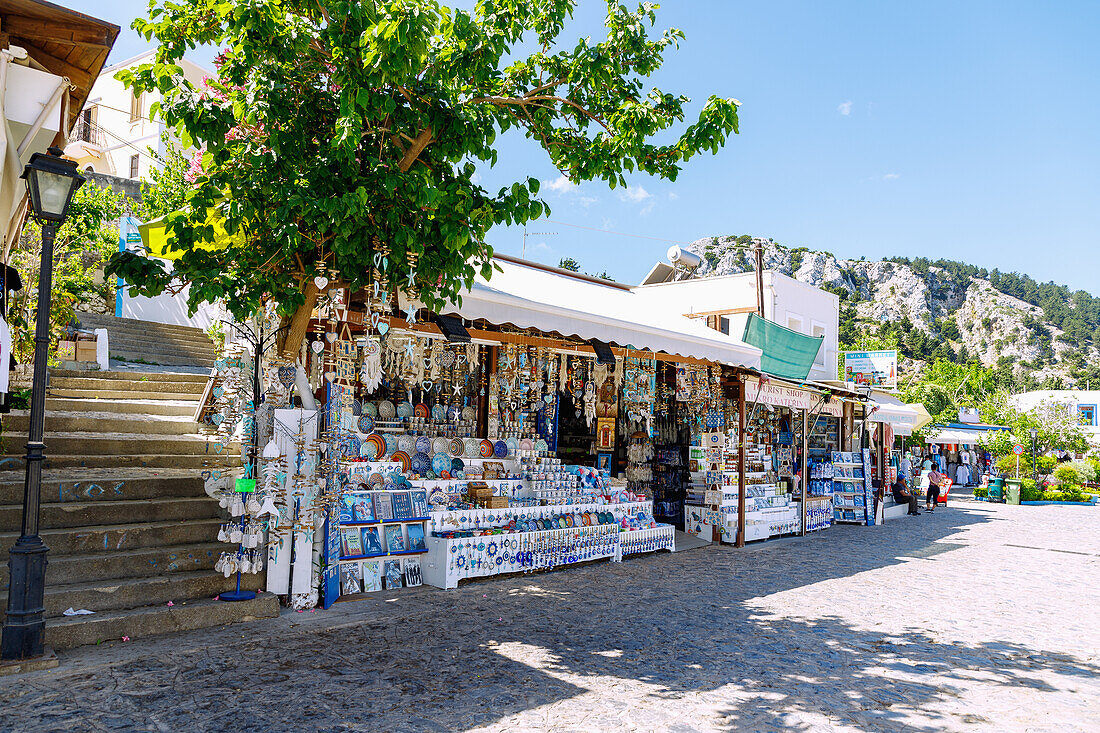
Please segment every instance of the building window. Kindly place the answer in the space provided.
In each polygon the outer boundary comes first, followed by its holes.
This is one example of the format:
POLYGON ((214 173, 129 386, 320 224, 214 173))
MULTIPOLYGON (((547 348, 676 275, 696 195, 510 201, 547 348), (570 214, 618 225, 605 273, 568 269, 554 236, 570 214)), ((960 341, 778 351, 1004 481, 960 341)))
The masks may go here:
POLYGON ((130 172, 129 177, 133 179, 137 178, 139 174, 139 154, 135 154, 130 157, 130 172))
POLYGON ((131 92, 130 109, 130 122, 132 123, 142 119, 142 104, 143 98, 142 94, 131 92))
POLYGON ((812 336, 822 338, 822 343, 819 349, 818 354, 815 360, 815 365, 823 367, 825 366, 825 360, 826 344, 824 339, 826 332, 825 326, 822 324, 814 322, 812 325, 812 336))
POLYGON ((1079 405, 1078 410, 1080 421, 1082 425, 1091 426, 1096 426, 1096 405, 1079 405))
POLYGON ((719 319, 719 326, 718 330, 722 333, 726 335, 730 335, 730 321, 728 317, 722 316, 719 319))
POLYGON ((802 327, 803 323, 801 317, 788 314, 787 319, 787 328, 798 333, 802 333, 802 327))

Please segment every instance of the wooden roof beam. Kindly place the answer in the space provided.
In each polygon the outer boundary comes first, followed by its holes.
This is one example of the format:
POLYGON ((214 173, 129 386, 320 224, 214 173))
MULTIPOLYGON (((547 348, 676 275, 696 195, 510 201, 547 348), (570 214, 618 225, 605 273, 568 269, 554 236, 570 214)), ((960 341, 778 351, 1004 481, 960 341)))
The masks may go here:
POLYGON ((4 31, 12 35, 64 43, 66 39, 58 38, 59 34, 68 33, 72 35, 72 40, 84 43, 106 46, 109 41, 107 29, 102 27, 92 27, 83 24, 57 21, 51 21, 15 15, 3 15, 2 20, 4 31))
POLYGON ((27 49, 30 55, 54 74, 68 77, 73 84, 85 90, 90 90, 91 86, 94 81, 88 72, 72 64, 49 53, 37 46, 31 44, 27 49))

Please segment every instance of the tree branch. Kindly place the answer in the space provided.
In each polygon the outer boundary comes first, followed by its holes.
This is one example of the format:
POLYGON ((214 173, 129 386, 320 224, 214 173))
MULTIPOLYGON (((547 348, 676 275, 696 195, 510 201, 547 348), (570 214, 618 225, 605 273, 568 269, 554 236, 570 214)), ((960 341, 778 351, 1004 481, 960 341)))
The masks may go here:
POLYGON ((406 151, 398 165, 399 169, 403 172, 407 172, 422 152, 433 140, 431 127, 426 127, 413 141, 410 146, 406 151))

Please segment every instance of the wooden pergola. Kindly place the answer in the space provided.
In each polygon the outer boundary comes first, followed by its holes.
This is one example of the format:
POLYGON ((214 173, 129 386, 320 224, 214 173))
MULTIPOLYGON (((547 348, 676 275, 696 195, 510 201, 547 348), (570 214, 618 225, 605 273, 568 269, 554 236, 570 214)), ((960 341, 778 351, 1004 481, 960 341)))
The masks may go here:
POLYGON ((0 0, 0 48, 18 46, 26 49, 31 59, 52 74, 69 78, 75 88, 70 95, 68 129, 74 125, 119 33, 119 26, 40 0, 0 0))

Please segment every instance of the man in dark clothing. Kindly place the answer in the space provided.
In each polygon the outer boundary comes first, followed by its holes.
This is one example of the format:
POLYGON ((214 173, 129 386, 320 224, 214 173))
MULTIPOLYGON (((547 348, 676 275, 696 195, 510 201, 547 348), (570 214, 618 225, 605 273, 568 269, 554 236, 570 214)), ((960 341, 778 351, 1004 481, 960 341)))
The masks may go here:
POLYGON ((907 489, 906 482, 904 478, 899 477, 897 481, 893 484, 892 492, 895 502, 899 504, 908 504, 908 515, 915 516, 919 515, 918 504, 918 497, 912 493, 907 489))

